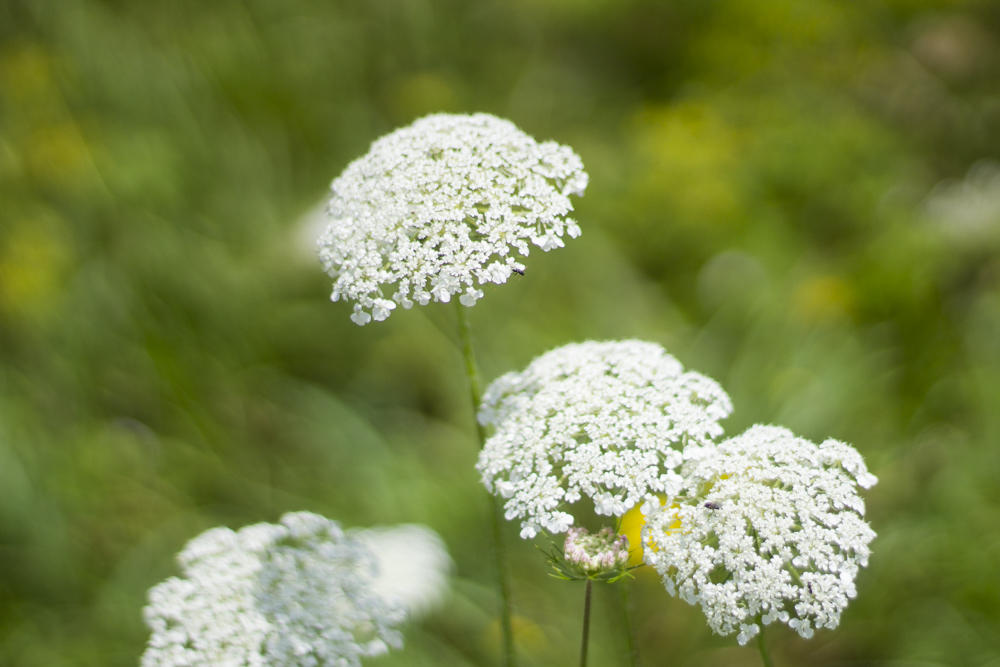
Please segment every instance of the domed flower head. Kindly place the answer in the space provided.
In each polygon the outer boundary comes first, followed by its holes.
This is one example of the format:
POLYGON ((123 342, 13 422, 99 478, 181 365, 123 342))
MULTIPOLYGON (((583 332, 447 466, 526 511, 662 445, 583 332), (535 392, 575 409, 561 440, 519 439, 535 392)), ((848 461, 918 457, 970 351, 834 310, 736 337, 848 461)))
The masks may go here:
POLYGON ((496 428, 493 436, 488 439, 476 465, 486 488, 506 498, 506 519, 522 518, 522 538, 532 538, 543 528, 552 534, 566 531, 575 519, 562 509, 585 495, 593 499, 597 514, 620 516, 643 499, 680 491, 682 479, 675 471, 684 460, 701 457, 713 448, 712 440, 723 432, 718 422, 732 412, 731 400, 716 382, 698 373, 684 372, 681 364, 657 344, 631 340, 572 344, 551 351, 535 359, 522 373, 509 373, 494 381, 486 390, 478 421, 496 428))
POLYGON ((717 454, 686 466, 684 490, 662 507, 643 506, 649 516, 643 534, 646 561, 660 573, 668 591, 692 604, 700 602, 711 628, 720 635, 739 631, 738 642, 743 645, 760 630, 758 623, 784 622, 808 639, 818 627, 835 628, 848 601, 857 594, 854 583, 859 567, 868 565, 869 544, 876 535, 863 519, 864 505, 857 487, 868 488, 876 483, 856 449, 831 439, 818 446, 776 426, 756 426, 741 435, 719 444, 717 454))
POLYGON ((206 667, 213 666, 250 667, 357 667, 362 657, 377 655, 401 644, 401 634, 395 628, 405 619, 405 610, 397 601, 385 599, 374 591, 371 583, 377 574, 374 556, 362 542, 344 533, 336 522, 305 512, 284 515, 280 524, 256 524, 235 532, 226 528, 211 529, 191 541, 179 556, 183 576, 169 579, 151 589, 144 616, 153 633, 140 663, 145 667, 206 667))
POLYGON ((460 302, 471 307, 483 294, 481 287, 488 283, 502 284, 515 272, 522 273, 525 267, 510 252, 526 257, 531 243, 546 251, 563 246, 563 235, 579 236, 579 225, 567 216, 572 209, 569 195, 582 195, 588 180, 580 159, 571 149, 553 142, 539 143, 508 121, 483 113, 472 115, 439 114, 425 117, 374 142, 368 154, 351 163, 332 184, 328 228, 319 241, 319 256, 327 272, 336 279, 331 299, 345 298, 356 302, 352 319, 359 325, 386 319, 397 304, 409 309, 414 303, 446 302, 461 291, 460 302))

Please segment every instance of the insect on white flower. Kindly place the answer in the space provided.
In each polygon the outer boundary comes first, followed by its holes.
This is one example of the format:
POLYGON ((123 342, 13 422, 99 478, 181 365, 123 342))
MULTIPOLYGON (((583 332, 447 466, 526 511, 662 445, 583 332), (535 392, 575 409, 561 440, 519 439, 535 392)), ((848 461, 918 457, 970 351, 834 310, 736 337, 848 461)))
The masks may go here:
POLYGON ((506 519, 522 518, 522 538, 533 538, 542 528, 551 533, 565 532, 575 519, 561 508, 585 496, 592 497, 597 514, 620 516, 637 503, 661 493, 677 493, 682 481, 676 470, 684 460, 703 456, 713 448, 712 440, 723 433, 719 422, 733 411, 729 398, 716 382, 695 372, 684 372, 681 364, 657 344, 633 340, 571 344, 551 351, 535 359, 523 372, 505 374, 486 389, 478 421, 495 427, 476 464, 486 488, 506 499, 506 519))
POLYGON ((645 560, 659 572, 668 591, 692 604, 700 603, 711 628, 720 635, 738 631, 738 642, 743 645, 761 630, 757 623, 784 622, 806 639, 812 636, 816 627, 835 628, 849 599, 856 596, 855 580, 859 567, 866 566, 875 534, 863 518, 864 506, 856 487, 869 488, 877 482, 854 447, 831 439, 818 446, 776 426, 754 426, 743 434, 719 444, 716 454, 684 466, 684 490, 651 510, 642 533, 645 560))
POLYGON ((583 195, 588 179, 581 160, 570 148, 550 141, 539 143, 509 122, 481 112, 473 115, 434 114, 376 140, 367 154, 351 163, 332 184, 328 212, 330 223, 318 242, 320 258, 326 271, 336 279, 331 299, 355 300, 353 319, 358 325, 385 320, 397 304, 409 309, 414 303, 447 302, 458 293, 461 304, 472 307, 483 295, 482 286, 488 283, 503 284, 513 272, 522 273, 525 267, 510 251, 526 258, 530 242, 546 251, 563 246, 562 236, 578 237, 580 226, 567 215, 573 210, 569 195, 583 195))
POLYGON ((361 658, 385 653, 389 647, 401 647, 402 634, 395 628, 403 622, 407 613, 400 600, 385 598, 375 590, 377 559, 363 541, 343 532, 337 523, 315 514, 302 512, 283 515, 280 524, 255 524, 234 532, 227 528, 214 528, 193 539, 178 556, 183 576, 168 579, 150 590, 144 617, 153 632, 141 661, 143 667, 206 667, 218 665, 276 667, 359 666, 361 658))

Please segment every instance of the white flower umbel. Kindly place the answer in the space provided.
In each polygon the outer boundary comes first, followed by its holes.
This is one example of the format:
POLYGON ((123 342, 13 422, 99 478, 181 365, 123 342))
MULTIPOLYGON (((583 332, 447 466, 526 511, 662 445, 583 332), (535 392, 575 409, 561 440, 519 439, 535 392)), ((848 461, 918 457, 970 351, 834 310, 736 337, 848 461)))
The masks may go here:
POLYGON ((593 499, 597 514, 620 516, 641 500, 680 491, 682 481, 676 470, 685 459, 698 458, 712 449, 712 440, 723 432, 718 422, 732 412, 731 400, 716 382, 698 373, 684 372, 681 364, 657 344, 632 340, 572 344, 551 351, 535 359, 523 372, 506 374, 487 387, 479 417, 480 423, 495 426, 495 434, 488 439, 476 465, 488 490, 505 498, 506 519, 522 518, 522 538, 533 538, 541 528, 555 534, 566 531, 575 519, 562 508, 585 495, 593 499))
POLYGON ((582 195, 588 180, 581 160, 570 148, 551 142, 539 143, 508 121, 481 113, 472 115, 439 114, 425 117, 374 142, 367 154, 351 163, 332 184, 328 228, 318 242, 322 266, 336 280, 331 298, 356 301, 352 319, 359 325, 386 319, 397 304, 409 309, 415 301, 425 306, 430 300, 446 302, 461 291, 460 302, 469 307, 483 296, 482 285, 506 282, 513 272, 523 273, 525 267, 510 252, 527 257, 530 243, 546 251, 563 246, 563 235, 579 236, 579 225, 567 216, 572 209, 569 195, 582 195))
POLYGON ((171 578, 151 589, 144 617, 153 632, 141 662, 144 667, 357 667, 363 657, 378 655, 401 645, 401 635, 395 628, 405 619, 405 611, 396 601, 386 599, 373 590, 376 564, 373 554, 361 541, 344 534, 337 523, 314 514, 303 512, 284 515, 280 524, 256 524, 235 532, 227 528, 214 528, 193 539, 179 555, 183 576, 171 578))
POLYGON ((423 615, 441 604, 449 590, 449 575, 453 568, 453 563, 442 540, 433 530, 421 525, 409 524, 389 527, 373 528, 352 532, 351 536, 357 539, 370 549, 378 565, 377 574, 372 583, 372 590, 384 598, 397 602, 406 608, 410 617, 423 615))
POLYGON ((808 639, 817 627, 836 628, 842 611, 856 592, 854 581, 859 567, 866 566, 875 533, 863 519, 864 505, 856 487, 869 488, 877 482, 854 447, 831 439, 818 446, 795 436, 787 429, 771 426, 754 426, 743 434, 720 444, 716 454, 686 466, 684 492, 668 500, 666 506, 650 509, 642 535, 646 562, 659 572, 668 591, 692 604, 700 603, 711 628, 720 635, 739 631, 738 640, 742 645, 759 632, 758 621, 768 624, 778 619, 808 639))

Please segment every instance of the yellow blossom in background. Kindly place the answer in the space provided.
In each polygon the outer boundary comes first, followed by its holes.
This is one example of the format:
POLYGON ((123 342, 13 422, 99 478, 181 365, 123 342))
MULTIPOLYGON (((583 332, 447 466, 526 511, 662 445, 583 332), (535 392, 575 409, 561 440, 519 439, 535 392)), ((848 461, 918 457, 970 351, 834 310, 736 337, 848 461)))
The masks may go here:
POLYGON ((68 106, 59 88, 57 72, 58 60, 54 55, 37 46, 24 46, 0 55, 0 98, 6 102, 4 124, 2 128, 9 137, 7 150, 0 152, 0 169, 3 161, 21 163, 27 174, 47 185, 70 191, 82 184, 93 183, 96 177, 91 151, 78 120, 68 106), (12 155, 7 160, 2 159, 2 153, 9 151, 12 155))
POLYGON ((51 307, 60 290, 61 277, 69 257, 68 250, 49 229, 50 225, 35 220, 22 222, 0 244, 0 312, 9 317, 17 319, 35 316, 43 313, 51 307))
POLYGON ((37 45, 26 45, 8 51, 0 56, 0 89, 9 100, 16 105, 29 104, 50 104, 57 101, 59 94, 52 77, 53 56, 37 45))
MULTIPOLYGON (((516 614, 511 617, 512 628, 518 652, 527 655, 537 655, 548 647, 548 641, 541 627, 530 618, 516 614)), ((481 640, 485 651, 494 656, 500 650, 501 642, 501 629, 499 617, 488 625, 483 632, 481 640)))
POLYGON ((23 139, 22 156, 30 172, 41 180, 65 187, 72 187, 87 170, 91 163, 90 151, 82 134, 76 124, 68 120, 36 128, 23 139))
MULTIPOLYGON (((630 557, 627 565, 634 566, 644 564, 644 547, 641 537, 641 531, 646 522, 646 517, 641 510, 643 505, 639 504, 628 511, 620 520, 618 532, 628 538, 630 549, 630 557)), ((658 494, 657 496, 661 503, 665 500, 665 496, 658 494)), ((680 528, 679 521, 671 528, 680 528)))
POLYGON ((854 304, 850 286, 843 279, 836 276, 827 275, 811 278, 801 283, 795 291, 792 299, 793 311, 800 320, 808 324, 815 324, 849 318, 854 304))
POLYGON ((647 519, 640 510, 640 506, 635 506, 622 517, 619 527, 619 533, 627 537, 630 545, 630 557, 628 563, 630 565, 641 565, 643 562, 643 547, 641 541, 641 531, 647 519))
POLYGON ((668 106, 647 106, 636 117, 633 123, 634 152, 643 165, 643 175, 635 186, 635 196, 642 200, 660 200, 671 225, 677 224, 701 227, 713 223, 729 227, 740 223, 743 213, 743 198, 737 172, 740 143, 737 131, 711 106, 702 102, 687 102, 668 106))

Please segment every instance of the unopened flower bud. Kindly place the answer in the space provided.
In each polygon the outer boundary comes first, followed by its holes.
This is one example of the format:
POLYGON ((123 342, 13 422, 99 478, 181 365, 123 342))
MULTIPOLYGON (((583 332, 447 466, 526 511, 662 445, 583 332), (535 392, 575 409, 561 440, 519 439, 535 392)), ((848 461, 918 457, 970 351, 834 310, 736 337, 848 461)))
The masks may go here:
POLYGON ((575 527, 568 530, 564 548, 564 556, 567 563, 589 577, 597 576, 625 566, 629 558, 629 541, 625 535, 617 535, 608 527, 603 528, 595 534, 590 534, 585 528, 575 527))

